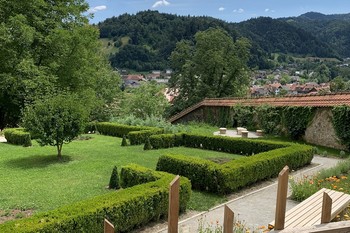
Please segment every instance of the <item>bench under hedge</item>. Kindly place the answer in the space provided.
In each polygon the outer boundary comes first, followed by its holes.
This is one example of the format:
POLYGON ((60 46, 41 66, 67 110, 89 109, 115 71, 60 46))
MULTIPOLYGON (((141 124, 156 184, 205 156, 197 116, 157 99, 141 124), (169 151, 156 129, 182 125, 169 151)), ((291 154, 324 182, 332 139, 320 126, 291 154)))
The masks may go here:
MULTIPOLYGON (((121 168, 121 179, 125 189, 111 192, 56 209, 51 211, 40 213, 28 218, 18 220, 10 221, 0 225, 0 233, 11 233, 15 232, 19 233, 50 232, 103 232, 103 223, 105 218, 115 225, 115 232, 126 232, 143 225, 153 220, 156 220, 167 215, 168 208, 169 188, 169 183, 173 180, 175 176, 168 173, 156 171, 136 165, 131 165, 121 168)), ((185 177, 181 177, 180 182, 180 210, 184 211, 190 198, 191 190, 191 185, 189 180, 185 177)))
POLYGON ((149 138, 153 148, 165 148, 175 146, 182 146, 194 148, 199 148, 218 151, 246 155, 242 158, 236 159, 221 165, 204 159, 183 155, 162 155, 159 159, 157 165, 157 170, 163 171, 184 176, 190 179, 194 189, 223 194, 230 193, 255 182, 277 176, 280 170, 287 164, 292 170, 310 164, 315 150, 311 146, 292 143, 267 141, 265 140, 233 138, 218 136, 208 136, 189 134, 178 134, 174 135, 168 134, 166 135, 154 135, 149 138))

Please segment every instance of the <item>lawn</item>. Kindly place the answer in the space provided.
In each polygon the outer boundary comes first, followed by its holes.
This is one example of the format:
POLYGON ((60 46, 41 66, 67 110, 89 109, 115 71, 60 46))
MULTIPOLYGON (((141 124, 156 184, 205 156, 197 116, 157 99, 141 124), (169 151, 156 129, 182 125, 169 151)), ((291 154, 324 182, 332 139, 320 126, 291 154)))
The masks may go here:
MULTIPOLYGON (((5 143, 0 143, 0 210, 15 209, 33 209, 36 211, 44 211, 52 209, 84 199, 111 191, 106 188, 107 187, 113 166, 117 165, 119 169, 123 165, 134 163, 154 169, 159 156, 163 154, 183 154, 205 158, 210 158, 233 159, 239 157, 238 155, 181 147, 177 148, 143 151, 143 145, 135 146, 121 147, 121 138, 98 135, 88 135, 92 137, 90 140, 78 140, 63 146, 64 161, 57 161, 55 147, 40 147, 34 140, 32 147, 24 148, 26 147, 16 146, 5 143)), ((225 200, 225 197, 212 195, 205 195, 199 192, 195 192, 189 205, 191 209, 202 210, 210 207, 225 200), (198 205, 198 203, 206 203, 202 205, 198 205)))

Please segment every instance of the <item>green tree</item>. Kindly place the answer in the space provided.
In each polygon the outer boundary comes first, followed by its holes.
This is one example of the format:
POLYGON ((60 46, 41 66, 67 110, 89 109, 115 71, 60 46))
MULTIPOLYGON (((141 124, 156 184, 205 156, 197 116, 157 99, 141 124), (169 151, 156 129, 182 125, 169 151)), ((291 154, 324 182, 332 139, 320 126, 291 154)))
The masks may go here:
POLYGON ((164 92, 165 87, 154 82, 145 82, 147 83, 142 83, 140 87, 132 89, 131 93, 126 93, 124 99, 122 103, 121 111, 126 115, 133 115, 138 118, 145 119, 148 117, 154 116, 159 117, 163 116, 166 107, 170 105, 165 97, 164 92))
POLYGON ((77 95, 62 94, 51 96, 47 96, 44 98, 36 100, 33 105, 29 105, 24 109, 23 126, 36 138, 40 145, 49 145, 57 147, 57 155, 60 160, 62 157, 62 147, 64 143, 69 143, 83 131, 86 123, 88 122, 89 110, 77 95))
POLYGON ((177 112, 207 97, 244 96, 247 92, 249 83, 247 63, 250 55, 249 51, 250 45, 246 39, 240 39, 234 42, 232 38, 227 32, 222 29, 216 28, 210 28, 208 30, 196 33, 194 45, 188 41, 182 41, 177 44, 175 49, 172 53, 170 58, 174 72, 169 85, 179 93, 175 99, 170 114, 177 112))
POLYGON ((346 81, 345 83, 344 81, 341 77, 337 77, 333 79, 330 83, 330 91, 333 92, 337 92, 346 91, 347 89, 346 81))
POLYGON ((324 83, 329 82, 331 74, 329 68, 324 64, 322 64, 318 66, 315 71, 316 75, 316 77, 319 83, 324 83))
POLYGON ((96 28, 88 24, 88 19, 84 14, 89 6, 82 0, 68 0, 64 1, 58 0, 43 1, 31 0, 26 1, 18 0, 9 1, 0 0, 0 123, 0 129, 7 125, 16 125, 19 120, 21 111, 26 104, 31 103, 37 98, 56 91, 64 90, 80 94, 84 98, 88 94, 90 99, 96 98, 90 103, 97 103, 101 106, 108 104, 116 95, 119 83, 119 77, 114 74, 100 52, 99 33, 96 28))

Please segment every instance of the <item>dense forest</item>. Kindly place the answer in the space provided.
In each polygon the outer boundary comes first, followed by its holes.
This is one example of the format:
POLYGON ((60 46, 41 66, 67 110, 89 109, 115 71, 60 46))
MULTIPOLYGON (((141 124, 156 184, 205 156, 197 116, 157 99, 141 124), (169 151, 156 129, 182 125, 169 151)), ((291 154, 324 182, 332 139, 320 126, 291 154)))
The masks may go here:
POLYGON ((234 40, 245 37, 251 41, 251 57, 248 63, 250 67, 263 69, 272 67, 270 59, 272 53, 291 54, 301 56, 334 57, 340 58, 350 56, 350 15, 325 15, 317 13, 308 13, 298 17, 274 19, 266 17, 255 18, 239 23, 230 23, 210 17, 181 16, 170 14, 160 13, 156 11, 144 11, 133 15, 125 14, 107 19, 97 25, 100 30, 100 37, 110 40, 109 45, 117 48, 108 55, 114 68, 126 68, 138 71, 157 69, 164 69, 169 67, 169 57, 178 42, 184 39, 193 41, 196 33, 212 27, 224 28, 234 40))
POLYGON ((297 17, 280 19, 281 21, 285 21, 291 25, 309 32, 320 40, 324 42, 330 46, 340 57, 350 57, 350 14, 344 14, 326 15, 319 13, 314 12, 310 12, 297 17))

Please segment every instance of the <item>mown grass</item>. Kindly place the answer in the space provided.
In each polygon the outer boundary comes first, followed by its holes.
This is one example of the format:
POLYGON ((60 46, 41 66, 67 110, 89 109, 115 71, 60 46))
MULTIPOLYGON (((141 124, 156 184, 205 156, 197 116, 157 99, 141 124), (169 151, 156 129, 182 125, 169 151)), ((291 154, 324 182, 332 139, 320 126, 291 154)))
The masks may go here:
MULTIPOLYGON (((55 147, 41 147, 33 140, 33 147, 26 147, 16 146, 5 143, 0 143, 0 209, 33 209, 36 211, 44 211, 52 209, 94 196, 111 191, 106 188, 114 165, 119 169, 123 165, 134 163, 150 168, 155 169, 159 156, 163 154, 185 154, 191 156, 197 156, 203 158, 237 158, 239 155, 181 147, 177 148, 143 151, 143 145, 135 146, 121 147, 121 138, 111 137, 99 135, 91 135, 91 140, 79 140, 63 146, 63 152, 64 158, 61 162, 57 159, 55 147)), ((195 192, 190 205, 193 210, 202 210, 207 209, 218 203, 225 201, 225 197, 221 196, 206 195, 195 192)))

